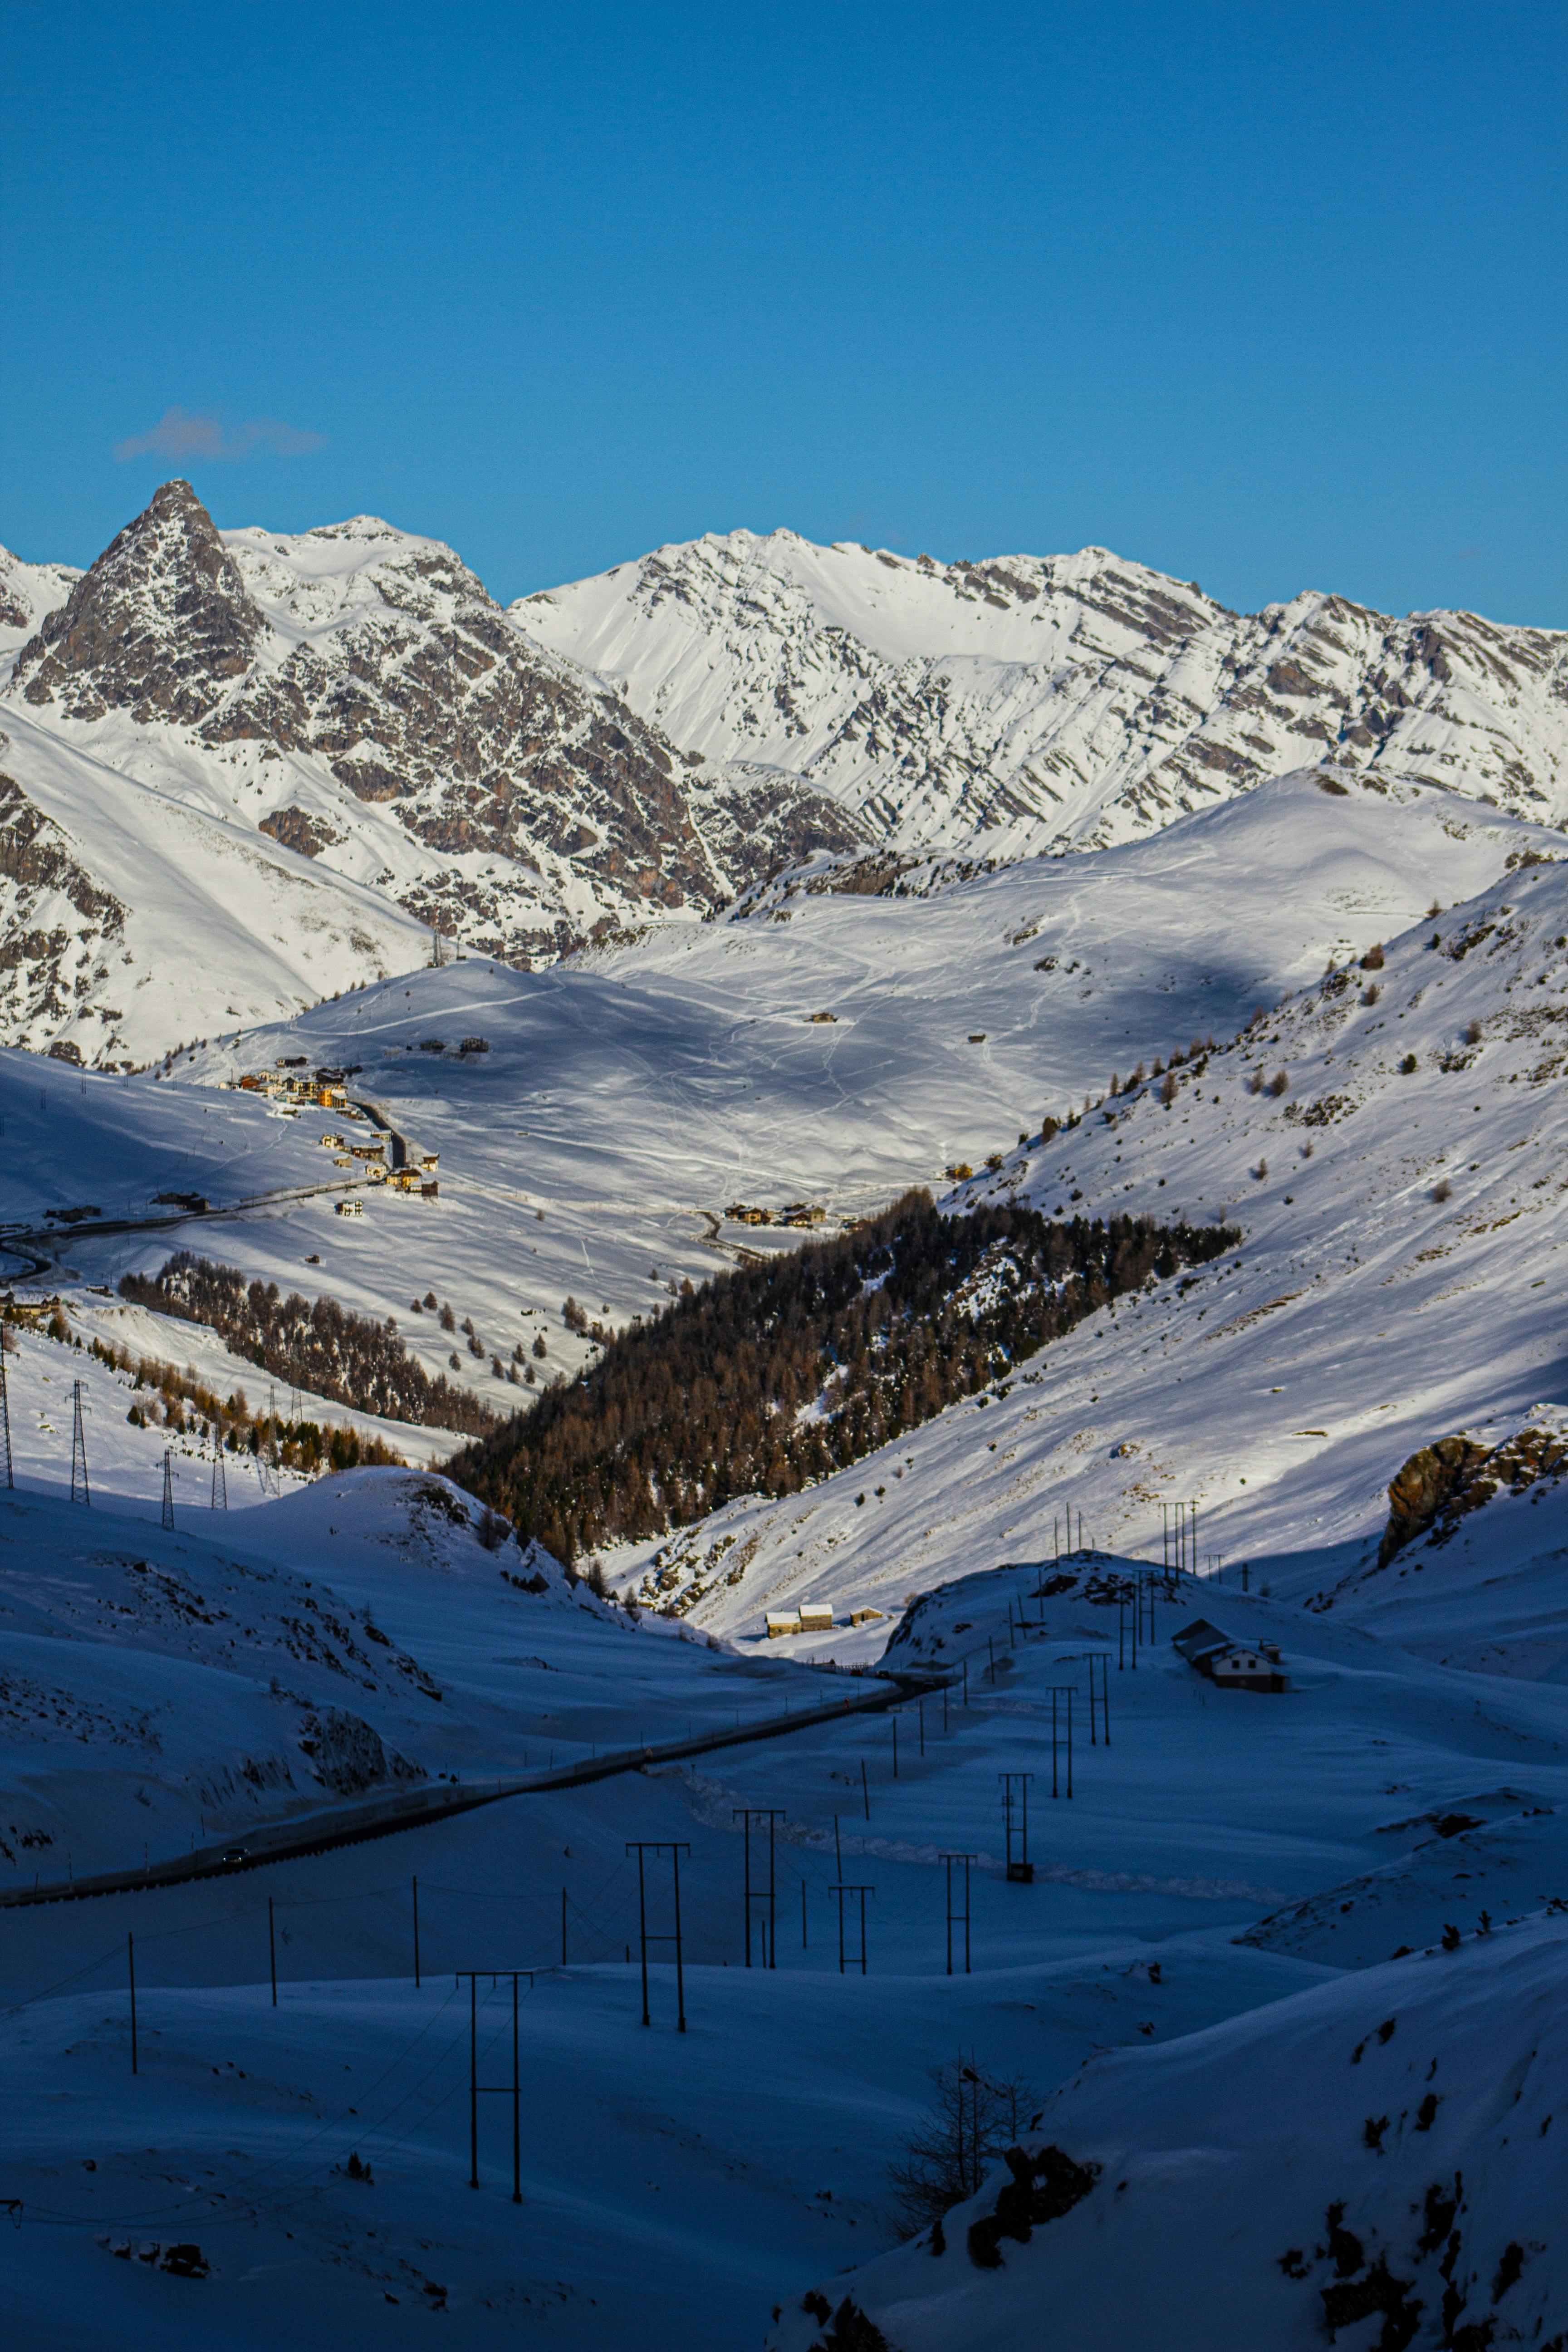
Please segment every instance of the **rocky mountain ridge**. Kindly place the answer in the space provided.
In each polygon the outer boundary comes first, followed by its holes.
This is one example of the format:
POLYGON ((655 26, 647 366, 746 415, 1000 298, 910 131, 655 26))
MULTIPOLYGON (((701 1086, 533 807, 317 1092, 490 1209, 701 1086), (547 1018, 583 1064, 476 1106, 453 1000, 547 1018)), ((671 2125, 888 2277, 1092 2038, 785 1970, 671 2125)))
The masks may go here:
MULTIPOLYGON (((279 972, 247 995, 237 976, 256 940, 217 946, 182 1028, 144 1036, 104 971, 91 899, 128 906, 110 838, 129 821, 182 844, 193 831, 229 876, 225 921, 267 929, 265 874, 291 873, 338 943, 329 960, 331 982, 348 985, 419 960, 413 927, 523 965, 655 919, 704 917, 780 861, 864 845, 860 830, 833 803, 789 778, 706 771, 700 788, 673 746, 595 679, 519 634, 450 549, 365 517, 289 538, 254 528, 221 535, 187 483, 167 483, 85 574, 7 562, 0 590, 15 654, 0 700, 9 717, 0 890, 11 981, 0 984, 0 1020, 11 1043, 72 1046, 89 1062, 163 1048, 181 1036, 292 1012, 314 999, 279 972), (90 1029, 103 987, 117 998, 103 1032, 90 1029), (365 926, 366 901, 390 919, 365 926)), ((184 859, 176 845, 167 882, 178 905, 184 859)))
POLYGON ((738 531, 663 548, 599 576, 521 599, 509 616, 535 640, 593 668, 688 752, 721 763, 742 758, 800 779, 837 801, 886 851, 958 850, 996 858, 1113 845, 1314 761, 1471 793, 1537 822, 1568 822, 1568 633, 1498 625, 1470 614, 1438 612, 1394 619, 1336 595, 1308 593, 1254 614, 1237 614, 1187 584, 1092 546, 1075 554, 944 563, 846 543, 818 548, 790 531, 738 531))
POLYGON ((806 870, 811 887, 920 897, 1013 859, 1137 838, 1305 764, 1398 791, 1436 783, 1554 826, 1568 819, 1568 636, 1441 614, 1394 622, 1333 597, 1308 596, 1249 617, 1106 551, 955 564, 742 531, 673 548, 502 611, 449 547, 364 516, 299 534, 217 530, 187 483, 168 482, 85 574, 0 555, 0 1036, 99 1064, 145 1059, 184 1038, 288 1016, 321 996, 425 960, 433 930, 462 950, 530 965, 660 922, 769 909, 781 875, 806 870))

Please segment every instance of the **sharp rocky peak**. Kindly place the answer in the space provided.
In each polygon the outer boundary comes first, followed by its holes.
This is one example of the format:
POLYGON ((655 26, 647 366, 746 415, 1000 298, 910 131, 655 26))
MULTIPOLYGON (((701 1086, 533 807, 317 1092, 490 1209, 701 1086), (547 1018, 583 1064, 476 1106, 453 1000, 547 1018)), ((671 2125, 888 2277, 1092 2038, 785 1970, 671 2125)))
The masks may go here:
POLYGON ((208 513, 188 483, 175 479, 162 486, 145 509, 123 529, 18 654, 11 689, 37 707, 56 705, 65 717, 95 721, 112 709, 127 709, 138 720, 167 719, 190 724, 205 718, 251 664, 268 626, 208 513))

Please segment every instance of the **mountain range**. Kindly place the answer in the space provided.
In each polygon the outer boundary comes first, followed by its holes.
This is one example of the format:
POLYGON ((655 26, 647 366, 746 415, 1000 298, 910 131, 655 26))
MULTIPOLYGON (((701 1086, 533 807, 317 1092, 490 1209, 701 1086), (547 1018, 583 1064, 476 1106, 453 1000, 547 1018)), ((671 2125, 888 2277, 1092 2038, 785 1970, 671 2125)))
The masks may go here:
POLYGON ((86 572, 0 557, 0 1039, 97 1066, 136 1066, 194 1037, 245 1029, 453 950, 531 966, 658 923, 711 919, 782 870, 816 868, 815 887, 908 892, 985 866, 1129 842, 1283 773, 1317 765, 1393 787, 1437 784, 1555 827, 1568 821, 1568 635, 1439 612, 1394 621, 1337 597, 1310 593, 1249 616, 1106 551, 947 564, 844 544, 820 549, 787 531, 710 536, 501 608, 450 548, 364 516, 289 537, 254 527, 221 533, 187 483, 167 482, 86 572))

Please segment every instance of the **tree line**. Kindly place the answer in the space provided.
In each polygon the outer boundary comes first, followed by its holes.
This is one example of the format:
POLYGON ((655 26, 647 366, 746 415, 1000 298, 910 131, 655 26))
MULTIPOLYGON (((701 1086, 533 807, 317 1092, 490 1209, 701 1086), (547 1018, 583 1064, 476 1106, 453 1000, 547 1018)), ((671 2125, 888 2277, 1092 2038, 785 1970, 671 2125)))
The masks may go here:
POLYGON ((449 1474, 565 1561, 617 1538, 642 1538, 689 1523, 744 1493, 785 1496, 850 1464, 991 1382, 1116 1297, 1222 1254, 1240 1238, 1234 1229, 1120 1218, 1053 1223, 1027 1207, 986 1204, 961 1217, 940 1214, 928 1192, 915 1190, 850 1234, 716 1278, 672 1303, 659 1320, 611 1339, 601 1360, 458 1455, 449 1474))
POLYGON ((119 1285, 121 1297, 162 1313, 211 1327, 233 1352, 296 1386, 379 1417, 477 1435, 498 1427, 498 1415, 441 1375, 432 1378, 408 1351, 394 1323, 354 1315, 327 1297, 310 1301, 295 1291, 284 1296, 277 1284, 248 1280, 240 1270, 180 1251, 167 1260, 155 1277, 127 1273, 119 1285))

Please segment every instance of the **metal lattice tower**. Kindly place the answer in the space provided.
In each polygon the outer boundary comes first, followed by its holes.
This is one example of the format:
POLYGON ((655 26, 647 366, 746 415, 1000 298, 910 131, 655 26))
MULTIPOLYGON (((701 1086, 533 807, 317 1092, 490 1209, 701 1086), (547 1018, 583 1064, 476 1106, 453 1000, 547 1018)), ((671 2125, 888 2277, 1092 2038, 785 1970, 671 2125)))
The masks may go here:
POLYGON ((165 1530, 173 1531, 174 1527, 173 1487, 173 1476, 172 1452, 166 1448, 163 1454, 163 1477, 162 1508, 162 1525, 165 1530))
POLYGON ((90 1507, 90 1497, 84 1423, 85 1382, 78 1379, 73 1384, 73 1425, 70 1501, 90 1507))
POLYGON ((226 1478, 222 1449, 222 1439, 220 1433, 216 1445, 212 1476, 211 1508, 226 1510, 226 1478))
POLYGON ((7 1383, 3 1349, 0 1349, 0 1439, 3 1439, 5 1484, 7 1489, 14 1489, 15 1484, 9 1417, 7 1383))

